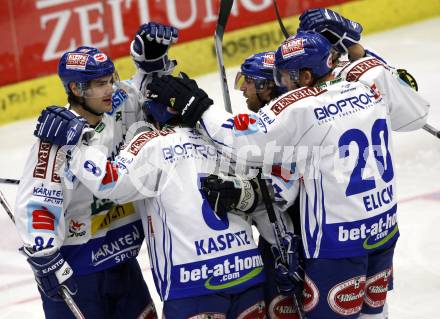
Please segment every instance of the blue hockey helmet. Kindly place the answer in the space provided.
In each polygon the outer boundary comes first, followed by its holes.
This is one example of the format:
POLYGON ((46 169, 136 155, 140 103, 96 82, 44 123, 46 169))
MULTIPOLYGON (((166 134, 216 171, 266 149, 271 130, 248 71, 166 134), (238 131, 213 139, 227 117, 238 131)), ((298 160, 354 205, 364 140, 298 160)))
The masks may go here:
POLYGON ((172 112, 171 108, 152 100, 149 100, 143 103, 143 109, 146 115, 151 117, 162 126, 166 124, 172 119, 179 115, 177 112, 172 112))
POLYGON ((79 86, 80 90, 85 91, 89 81, 109 75, 115 74, 115 68, 113 62, 107 55, 98 49, 93 47, 81 46, 74 50, 65 52, 61 58, 58 65, 58 74, 64 86, 66 93, 71 93, 71 89, 69 87, 69 83, 74 82, 79 86))
POLYGON ((312 31, 301 31, 285 40, 277 50, 275 56, 275 64, 274 77, 275 81, 278 86, 286 86, 281 80, 280 70, 284 70, 288 71, 292 80, 298 82, 299 80, 299 71, 303 69, 309 69, 314 77, 317 79, 322 77, 329 73, 332 69, 332 57, 331 50, 332 46, 328 40, 320 34, 312 31))
POLYGON ((254 81, 257 92, 265 88, 265 84, 269 81, 273 81, 275 53, 274 51, 268 51, 255 54, 249 57, 242 63, 241 67, 241 71, 237 73, 234 88, 239 90, 243 82, 246 78, 250 78, 254 81))

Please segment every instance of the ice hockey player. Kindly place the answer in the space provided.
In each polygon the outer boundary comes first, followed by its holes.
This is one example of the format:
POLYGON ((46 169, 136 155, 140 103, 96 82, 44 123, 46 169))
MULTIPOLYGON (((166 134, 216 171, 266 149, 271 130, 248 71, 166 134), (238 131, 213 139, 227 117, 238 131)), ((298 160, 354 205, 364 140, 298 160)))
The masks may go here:
MULTIPOLYGON (((258 242, 258 247, 263 258, 266 281, 264 286, 267 315, 270 319, 283 318, 297 318, 297 310, 291 295, 295 292, 299 301, 302 295, 302 284, 288 274, 284 265, 278 262, 274 265, 274 256, 271 251, 271 244, 260 234, 258 242), (294 281, 296 285, 289 285, 289 281, 294 281)), ((275 58, 275 51, 268 51, 255 54, 246 59, 242 64, 236 78, 234 88, 243 92, 248 109, 256 113, 271 100, 281 95, 284 89, 276 86, 273 75, 275 58)), ((205 188, 209 193, 208 199, 214 208, 213 202, 219 203, 223 201, 222 206, 228 206, 235 197, 230 195, 237 191, 236 185, 228 180, 224 181, 219 177, 212 177, 205 180, 205 188)), ((280 166, 274 166, 270 180, 270 184, 274 186, 274 200, 282 199, 279 194, 286 185, 292 191, 299 192, 299 181, 293 181, 288 185, 282 175, 280 166)), ((287 212, 294 224, 294 230, 298 235, 300 230, 299 213, 299 200, 297 199, 287 208, 287 212)), ((290 257, 298 259, 300 247, 300 237, 285 233, 285 241, 289 242, 292 249, 290 257)), ((266 221, 256 217, 257 228, 261 229, 266 221)), ((278 248, 274 245, 275 256, 279 257, 278 248)), ((298 264, 299 260, 292 260, 290 264, 298 264)), ((236 207, 236 202, 231 204, 236 207)))
MULTIPOLYGON (((409 131, 421 128, 428 118, 429 104, 407 85, 397 80, 383 62, 373 57, 362 58, 352 63, 344 69, 340 78, 334 78, 332 71, 331 44, 326 38, 316 32, 299 32, 282 43, 275 54, 276 82, 290 91, 260 109, 255 122, 240 126, 239 135, 235 127, 226 125, 230 116, 200 100, 200 89, 187 87, 188 80, 166 76, 148 86, 154 101, 166 104, 181 114, 182 124, 192 126, 201 118, 201 125, 221 150, 227 150, 251 163, 262 165, 269 155, 273 162, 288 165, 294 161, 301 180, 300 201, 301 221, 305 263, 304 309, 308 318, 383 318, 382 309, 386 299, 387 281, 390 276, 394 246, 399 234, 397 225, 395 187, 391 131, 409 131)), ((337 33, 347 49, 355 43, 344 34, 337 33)))
MULTIPOLYGON (((96 197, 74 177, 60 171, 59 148, 55 143, 75 144, 84 129, 94 133, 89 145, 102 145, 106 157, 113 158, 120 148, 129 127, 135 122, 143 119, 142 105, 145 99, 131 83, 119 81, 113 62, 104 52, 92 47, 80 47, 75 50, 64 53, 59 62, 58 73, 66 91, 69 104, 67 108, 49 107, 40 119, 39 130, 34 133, 41 138, 34 146, 29 156, 19 188, 16 203, 16 225, 24 245, 22 249, 35 275, 43 303, 46 318, 74 318, 58 293, 61 285, 67 288, 86 318, 156 318, 155 309, 136 258, 144 238, 140 216, 132 203, 117 205, 110 200, 96 197), (60 118, 69 123, 68 134, 61 135, 58 131, 60 118), (55 145, 46 137, 53 136, 55 145)), ((143 59, 141 67, 151 67, 145 71, 138 71, 137 78, 142 77, 144 83, 148 83, 156 72, 169 73, 167 63, 161 64, 157 61, 167 61, 166 53, 170 44, 177 40, 177 30, 171 27, 150 23, 141 27, 132 46, 132 52, 138 52, 138 59, 143 59)))

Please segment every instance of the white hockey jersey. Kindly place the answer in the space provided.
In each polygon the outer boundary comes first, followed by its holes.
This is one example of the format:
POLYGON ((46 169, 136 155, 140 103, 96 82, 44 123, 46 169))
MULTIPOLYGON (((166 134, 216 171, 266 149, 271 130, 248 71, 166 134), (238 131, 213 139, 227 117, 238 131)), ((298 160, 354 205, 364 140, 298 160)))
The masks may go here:
MULTIPOLYGON (((72 176, 67 175, 60 168, 62 162, 58 157, 59 147, 38 140, 30 152, 17 193, 15 212, 16 226, 25 246, 32 248, 37 256, 49 254, 58 248, 76 274, 82 275, 99 271, 113 266, 130 258, 136 257, 143 241, 144 235, 140 218, 132 204, 118 206, 108 199, 98 199, 82 184, 72 176)), ((137 90, 123 81, 112 97, 112 111, 104 115, 102 120, 94 129, 94 135, 90 141, 90 145, 103 145, 107 158, 112 158, 118 153, 130 126, 143 118, 140 106, 142 99, 137 90)))
MULTIPOLYGON (((204 113, 201 122, 203 127, 221 150, 253 165, 276 164, 295 173, 285 175, 287 180, 301 179, 301 217, 303 244, 306 258, 338 258, 362 255, 394 243, 398 236, 396 213, 397 206, 391 131, 408 131, 421 128, 426 121, 430 105, 407 85, 398 81, 383 63, 371 56, 357 61, 344 68, 340 78, 325 83, 319 87, 303 88, 288 92, 261 109, 258 114, 241 114, 232 118, 228 113, 220 114, 218 109, 210 108, 204 113)), ((288 192, 281 192, 287 201, 292 201, 288 192)))
MULTIPOLYGON (((108 162, 106 156, 100 152, 98 148, 81 145, 73 154, 69 165, 72 172, 78 179, 99 197, 109 198, 116 202, 121 203, 144 199, 143 204, 145 208, 140 210, 145 231, 156 288, 163 301, 167 300, 223 292, 238 292, 263 281, 262 260, 253 238, 250 224, 240 216, 230 214, 225 218, 219 219, 203 196, 200 190, 200 179, 217 172, 221 166, 219 153, 209 140, 205 138, 196 130, 185 128, 170 128, 159 131, 147 132, 137 135, 121 152, 114 162, 108 162)), ((227 159, 223 166, 227 172, 230 163, 227 159)))

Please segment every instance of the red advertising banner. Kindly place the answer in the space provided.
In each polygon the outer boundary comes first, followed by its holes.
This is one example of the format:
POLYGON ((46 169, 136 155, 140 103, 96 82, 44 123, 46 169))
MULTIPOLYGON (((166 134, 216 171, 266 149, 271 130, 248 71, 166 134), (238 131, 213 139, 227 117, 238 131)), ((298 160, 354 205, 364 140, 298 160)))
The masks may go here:
MULTIPOLYGON (((213 35, 217 19, 219 0, 0 0, 0 38, 2 42, 0 49, 0 86, 55 73, 58 59, 64 51, 73 49, 81 45, 88 45, 101 48, 114 59, 129 54, 129 44, 139 25, 149 21, 171 24, 180 30, 179 44, 185 42, 213 35)), ((227 30, 232 30, 276 20, 272 0, 235 0, 227 30)), ((339 4, 351 0, 310 0, 306 1, 290 0, 279 0, 278 4, 282 16, 291 16, 313 7, 322 7, 339 4)))

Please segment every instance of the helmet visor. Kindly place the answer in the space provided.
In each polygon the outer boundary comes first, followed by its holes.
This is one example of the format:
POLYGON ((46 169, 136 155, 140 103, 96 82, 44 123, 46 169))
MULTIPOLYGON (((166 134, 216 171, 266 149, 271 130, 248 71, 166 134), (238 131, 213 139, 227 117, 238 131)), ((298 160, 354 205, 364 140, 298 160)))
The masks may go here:
POLYGON ((257 78, 243 74, 242 72, 238 72, 236 76, 234 85, 234 89, 239 90, 240 90, 244 83, 253 84, 255 87, 257 93, 259 93, 265 89, 267 84, 268 84, 268 80, 259 78, 257 78))
POLYGON ((110 97, 120 84, 119 74, 115 71, 114 73, 88 81, 89 82, 83 82, 77 83, 77 87, 79 88, 81 95, 86 98, 104 98, 110 96, 110 97))
POLYGON ((275 84, 279 87, 284 87, 290 89, 290 90, 299 87, 299 70, 291 70, 274 68, 274 76, 275 84))

